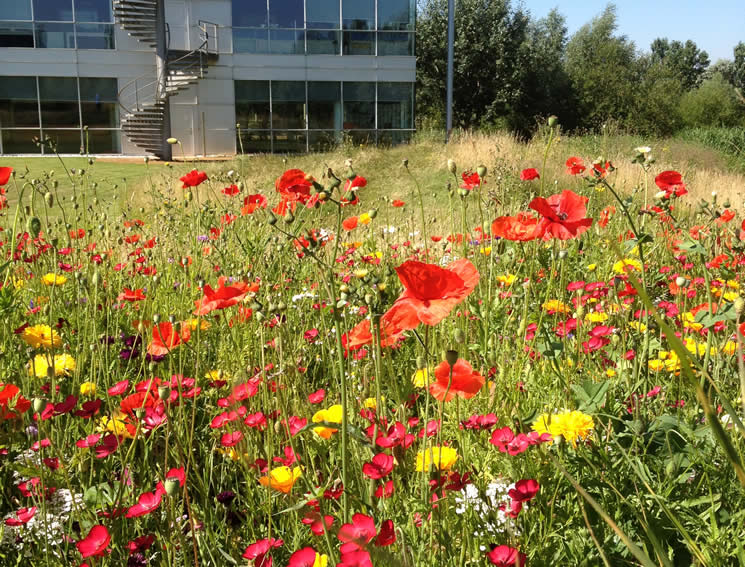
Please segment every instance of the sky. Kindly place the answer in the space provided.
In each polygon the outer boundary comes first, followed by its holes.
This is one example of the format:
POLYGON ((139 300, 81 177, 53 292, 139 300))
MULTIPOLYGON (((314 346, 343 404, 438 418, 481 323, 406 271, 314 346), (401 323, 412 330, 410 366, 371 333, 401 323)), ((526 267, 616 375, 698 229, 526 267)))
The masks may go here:
MULTIPOLYGON (((629 37, 636 44, 636 48, 647 52, 652 41, 660 36, 682 41, 690 39, 708 53, 712 63, 722 58, 733 59, 733 47, 740 41, 745 42, 745 0, 615 0, 618 19, 618 33, 629 37)), ((542 18, 555 8, 566 17, 570 35, 605 9, 609 0, 522 0, 522 5, 536 17, 542 18)))

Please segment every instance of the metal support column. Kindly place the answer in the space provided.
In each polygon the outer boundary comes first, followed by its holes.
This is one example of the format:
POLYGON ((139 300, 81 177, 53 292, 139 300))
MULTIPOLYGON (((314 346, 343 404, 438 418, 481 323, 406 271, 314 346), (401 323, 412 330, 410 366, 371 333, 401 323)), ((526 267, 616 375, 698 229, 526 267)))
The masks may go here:
POLYGON ((171 136, 170 106, 166 88, 168 75, 168 49, 166 29, 165 6, 165 0, 156 0, 156 70, 158 83, 157 86, 156 97, 157 101, 163 105, 163 138, 161 141, 161 159, 168 161, 172 160, 172 147, 167 141, 171 136))

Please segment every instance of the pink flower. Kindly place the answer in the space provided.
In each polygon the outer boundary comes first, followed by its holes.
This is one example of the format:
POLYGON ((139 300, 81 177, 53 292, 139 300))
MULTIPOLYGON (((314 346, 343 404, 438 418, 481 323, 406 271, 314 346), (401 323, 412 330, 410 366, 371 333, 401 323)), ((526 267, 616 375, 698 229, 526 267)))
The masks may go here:
POLYGON ((27 523, 35 516, 37 509, 38 508, 34 506, 29 508, 25 507, 18 510, 15 515, 16 518, 10 517, 5 520, 5 524, 12 527, 15 527, 23 525, 27 523))
POLYGON ((126 516, 128 518, 138 517, 149 514, 158 508, 162 500, 162 494, 158 491, 153 492, 142 493, 138 499, 138 503, 128 509, 126 516))
POLYGON ((394 462, 393 456, 382 453, 378 453, 372 459, 372 461, 363 465, 362 470, 363 474, 369 478, 376 480, 380 479, 390 474, 393 468, 394 462))
POLYGON ((495 546, 487 555, 487 558, 491 564, 500 567, 510 567, 518 565, 522 567, 526 566, 526 555, 518 551, 518 550, 505 545, 495 546))

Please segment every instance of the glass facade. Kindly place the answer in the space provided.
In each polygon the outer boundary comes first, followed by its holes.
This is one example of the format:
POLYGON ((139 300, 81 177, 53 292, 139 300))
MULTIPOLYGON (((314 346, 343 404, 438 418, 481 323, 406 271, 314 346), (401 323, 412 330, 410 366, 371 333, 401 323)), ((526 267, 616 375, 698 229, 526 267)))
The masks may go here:
POLYGON ((239 126, 237 148, 242 153, 287 153, 326 150, 338 143, 343 135, 358 143, 398 144, 410 140, 414 126, 414 83, 372 82, 305 81, 235 81, 236 122, 239 126))
POLYGON ((118 92, 117 80, 108 78, 62 77, 1 77, 0 82, 0 153, 10 154, 21 153, 51 153, 51 149, 37 146, 33 139, 52 139, 59 153, 76 153, 86 152, 98 154, 117 153, 121 152, 117 96, 118 92))
POLYGON ((233 20, 233 49, 234 53, 279 54, 377 55, 386 56, 414 56, 415 0, 234 0, 232 4, 233 20))
POLYGON ((111 0, 0 0, 0 47, 52 48, 73 49, 115 49, 112 4, 111 0))

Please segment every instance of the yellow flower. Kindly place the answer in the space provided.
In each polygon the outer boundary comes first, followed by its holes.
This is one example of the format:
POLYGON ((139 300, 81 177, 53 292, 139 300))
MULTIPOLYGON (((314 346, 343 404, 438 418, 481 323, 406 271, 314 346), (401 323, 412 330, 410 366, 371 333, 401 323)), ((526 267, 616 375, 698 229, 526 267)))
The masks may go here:
POLYGON ((491 254, 492 248, 493 247, 489 246, 487 247, 481 247, 480 250, 479 250, 482 255, 488 256, 491 254))
POLYGON ((737 343, 734 341, 729 340, 723 347, 722 346, 721 352, 728 355, 734 355, 737 351, 737 343))
POLYGON ((44 284, 48 286, 60 286, 66 283, 67 279, 64 275, 60 275, 52 273, 47 273, 49 274, 44 275, 41 279, 44 284))
POLYGON ((515 282, 516 278, 516 276, 512 274, 508 274, 504 275, 498 275, 496 279, 501 284, 505 286, 510 286, 515 282))
POLYGON ((561 436, 566 441, 570 443, 576 448, 578 440, 583 440, 591 436, 594 426, 593 417, 578 411, 566 411, 564 412, 551 415, 545 414, 538 418, 532 426, 533 430, 541 434, 548 433, 555 437, 561 436))
POLYGON ((632 258, 626 258, 617 262, 613 266, 613 271, 619 274, 621 274, 633 271, 641 271, 642 267, 641 263, 639 260, 632 258))
POLYGON ((97 387, 95 383, 91 382, 85 382, 80 385, 80 396, 88 396, 92 397, 96 395, 97 387))
POLYGON ((209 371, 205 374, 205 378, 213 382, 219 380, 230 380, 231 376, 227 373, 221 370, 216 369, 209 371))
POLYGON ((654 372, 659 372, 665 369, 665 361, 658 359, 653 359, 648 361, 648 369, 654 372))
POLYGON ((327 567, 328 565, 328 556, 324 554, 320 554, 316 552, 316 556, 312 567, 327 567))
POLYGON ((21 278, 14 278, 13 281, 14 288, 17 290, 24 288, 26 284, 25 280, 21 278))
POLYGON ((120 437, 132 439, 134 436, 128 427, 129 423, 125 420, 127 415, 119 413, 110 417, 104 416, 100 418, 98 430, 111 433, 120 437))
POLYGON ((735 300, 739 297, 739 293, 734 291, 728 291, 723 294, 723 298, 727 301, 731 302, 735 300))
POLYGON ((629 327, 643 334, 647 332, 647 326, 642 323, 638 321, 630 321, 628 324, 629 327))
POLYGON ((76 369, 76 363, 73 357, 67 354, 59 355, 36 355, 33 360, 29 362, 27 366, 29 375, 39 378, 47 378, 49 375, 49 369, 52 368, 55 376, 68 376, 76 369))
POLYGON ((192 318, 187 322, 191 331, 194 332, 198 328, 202 331, 207 331, 211 327, 211 323, 204 319, 192 318))
POLYGON ((358 218, 359 223, 362 224, 366 225, 370 223, 372 219, 369 213, 362 213, 358 218))
POLYGON ((597 264, 593 263, 589 265, 588 264, 587 269, 590 273, 591 272, 595 271, 597 268, 597 264))
POLYGON ((260 478, 259 481, 262 486, 267 486, 276 490, 284 494, 288 494, 297 480, 302 476, 302 469, 299 467, 290 468, 286 466, 282 466, 271 470, 266 476, 260 478))
POLYGON ((550 300, 542 304, 543 310, 549 312, 566 314, 571 313, 570 307, 558 300, 550 300))
POLYGON ((416 472, 429 472, 432 465, 441 470, 449 470, 458 459, 457 451, 453 448, 445 446, 441 447, 436 446, 424 452, 419 452, 416 457, 416 472))
POLYGON ((601 323, 606 321, 609 317, 608 313, 602 312, 589 312, 585 317, 585 321, 596 323, 601 323))
POLYGON ((354 275, 359 279, 366 277, 369 273, 370 272, 366 269, 358 269, 354 271, 354 275))
POLYGON ((423 388, 429 385, 429 380, 428 369, 417 369, 412 378, 413 385, 417 388, 423 388))
POLYGON ((616 371, 610 368, 606 370, 606 376, 610 378, 612 378, 616 376, 617 375, 616 371))
MULTIPOLYGON (((326 409, 320 410, 315 413, 312 418, 312 423, 317 423, 324 422, 341 424, 343 417, 343 409, 341 405, 334 405, 326 409)), ((328 439, 339 430, 338 429, 325 427, 316 427, 312 430, 318 435, 324 439, 328 439)))
POLYGON ((57 347, 61 346, 62 340, 59 334, 48 325, 36 325, 25 328, 20 337, 30 346, 34 348, 45 347, 43 348, 57 347))
MULTIPOLYGON (((362 404, 364 408, 376 410, 377 408, 377 402, 376 398, 372 397, 369 397, 364 400, 362 404)), ((385 396, 381 396, 381 402, 385 402, 385 396)))

